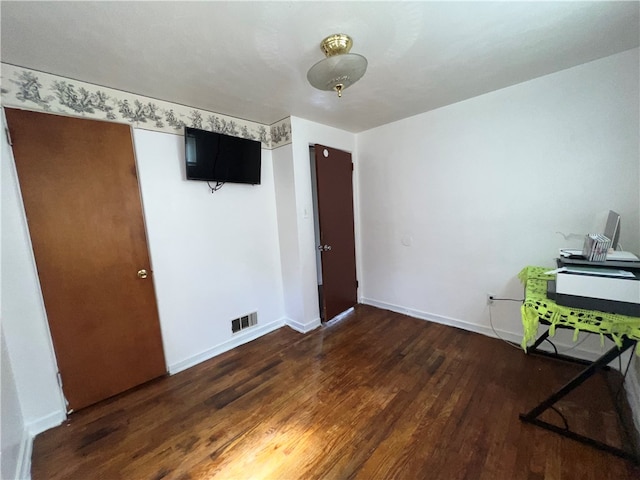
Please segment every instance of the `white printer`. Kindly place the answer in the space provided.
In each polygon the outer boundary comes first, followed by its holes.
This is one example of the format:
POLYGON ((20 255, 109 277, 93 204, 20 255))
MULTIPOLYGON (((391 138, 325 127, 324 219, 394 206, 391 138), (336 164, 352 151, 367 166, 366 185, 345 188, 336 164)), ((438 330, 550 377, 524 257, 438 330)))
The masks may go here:
POLYGON ((640 318, 640 262, 590 262, 560 258, 558 262, 558 271, 555 282, 550 282, 548 296, 555 300, 557 304, 572 307, 621 314, 640 318))

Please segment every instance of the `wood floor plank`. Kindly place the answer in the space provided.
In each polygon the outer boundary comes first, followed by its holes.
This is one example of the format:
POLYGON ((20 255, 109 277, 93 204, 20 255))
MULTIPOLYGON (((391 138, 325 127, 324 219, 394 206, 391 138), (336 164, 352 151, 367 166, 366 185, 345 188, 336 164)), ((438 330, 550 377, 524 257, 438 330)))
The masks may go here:
MULTIPOLYGON (((518 420, 518 414, 526 411, 576 374, 576 366, 531 356, 496 339, 370 307, 360 305, 340 322, 322 327, 304 336, 286 327, 173 376, 162 378, 71 415, 67 423, 35 437, 31 472, 33 479, 238 479, 251 478, 274 479, 420 478, 441 479, 640 479, 640 471, 628 462, 518 420)), ((569 396, 558 404, 558 410, 587 435, 599 435, 608 442, 624 442, 603 377, 585 386, 587 392, 569 396)), ((562 422, 558 414, 551 411, 545 418, 561 426, 562 422)))

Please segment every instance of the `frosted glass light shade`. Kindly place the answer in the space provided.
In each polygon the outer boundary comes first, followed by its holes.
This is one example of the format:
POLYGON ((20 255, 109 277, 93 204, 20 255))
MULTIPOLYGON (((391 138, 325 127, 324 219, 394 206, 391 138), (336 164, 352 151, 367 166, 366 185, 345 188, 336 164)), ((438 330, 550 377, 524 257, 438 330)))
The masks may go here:
POLYGON ((365 57, 358 54, 346 53, 328 57, 318 62, 310 68, 307 74, 307 78, 310 84, 317 89, 329 91, 334 90, 339 93, 354 83, 362 77, 366 71, 368 63, 365 57))

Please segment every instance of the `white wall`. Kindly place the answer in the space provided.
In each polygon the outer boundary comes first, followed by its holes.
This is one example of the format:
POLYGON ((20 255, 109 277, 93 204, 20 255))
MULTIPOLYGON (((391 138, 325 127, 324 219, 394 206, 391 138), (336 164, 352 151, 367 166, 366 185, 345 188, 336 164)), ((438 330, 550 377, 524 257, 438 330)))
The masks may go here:
POLYGON ((1 414, 0 421, 1 425, 0 434, 1 438, 0 457, 0 478, 9 480, 20 477, 23 463, 30 464, 25 458, 28 454, 26 446, 28 445, 28 433, 24 424, 13 373, 5 342, 4 333, 0 331, 0 378, 1 382, 0 399, 1 414))
POLYGON ((184 140, 182 136, 136 129, 133 133, 154 278, 167 364, 171 373, 181 370, 284 324, 284 308, 271 151, 263 149, 261 184, 257 186, 226 183, 221 190, 211 194, 206 182, 185 180, 184 167, 184 140), (235 335, 231 331, 231 320, 255 311, 258 311, 258 326, 235 335))
POLYGON ((304 316, 303 293, 303 283, 300 278, 299 260, 300 254, 298 238, 299 221, 296 208, 293 156, 292 146, 289 144, 272 151, 278 225, 284 300, 284 305, 287 323, 296 329, 303 332, 315 326, 302 323, 304 316))
MULTIPOLYGON (((639 148, 638 48, 358 134, 362 285, 365 302, 490 334, 486 293, 522 299, 522 288, 516 276, 525 265, 552 266, 559 247, 570 246, 581 248, 581 240, 566 241, 558 232, 585 234, 592 229, 595 215, 611 208, 622 214, 622 243, 626 249, 640 253, 639 148)), ((514 302, 497 303, 492 312, 497 329, 521 339, 519 304, 514 302)))
MULTIPOLYGON (((289 250, 282 248, 283 262, 288 264, 288 271, 293 272, 289 282, 285 283, 285 295, 295 290, 301 304, 299 311, 286 313, 295 323, 288 323, 301 331, 307 331, 318 326, 320 322, 317 285, 316 250, 314 231, 313 204, 309 151, 309 145, 321 144, 352 153, 356 170, 355 134, 296 117, 291 117, 292 133, 291 156, 288 160, 288 151, 278 152, 278 161, 291 162, 294 189, 292 201, 295 205, 295 220, 288 218, 287 223, 298 227, 292 236, 289 231, 288 242, 297 246, 289 250)), ((357 213, 357 196, 354 208, 357 213)), ((357 184, 353 191, 357 193, 357 184)), ((356 236, 357 234, 357 217, 356 219, 356 236)), ((281 202, 277 207, 281 209, 281 202)), ((291 197, 290 191, 287 197, 291 197)))

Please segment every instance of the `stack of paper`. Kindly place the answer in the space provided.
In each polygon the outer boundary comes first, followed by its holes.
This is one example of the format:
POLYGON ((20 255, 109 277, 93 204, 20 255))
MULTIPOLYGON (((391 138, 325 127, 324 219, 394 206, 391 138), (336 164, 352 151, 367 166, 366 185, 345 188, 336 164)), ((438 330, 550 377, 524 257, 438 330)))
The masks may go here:
POLYGON ((630 252, 620 251, 609 251, 607 254, 606 260, 611 261, 640 261, 640 260, 637 256, 630 252))

